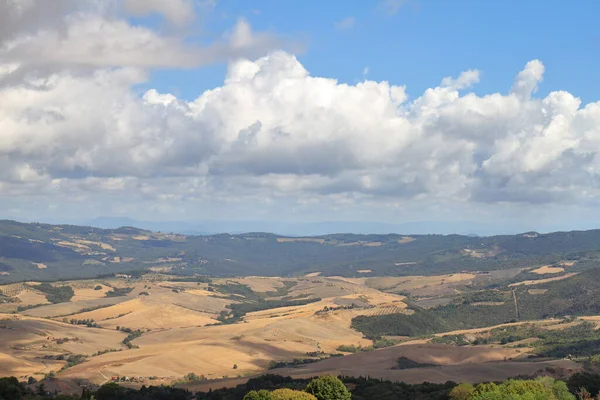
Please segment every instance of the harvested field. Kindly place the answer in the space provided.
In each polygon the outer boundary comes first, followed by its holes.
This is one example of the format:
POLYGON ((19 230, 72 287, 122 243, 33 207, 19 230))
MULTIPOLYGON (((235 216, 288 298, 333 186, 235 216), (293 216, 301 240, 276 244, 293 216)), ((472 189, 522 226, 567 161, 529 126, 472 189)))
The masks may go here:
POLYGON ((196 311, 172 304, 166 304, 159 301, 150 300, 144 297, 135 299, 109 307, 74 315, 69 318, 82 319, 93 319, 105 328, 113 329, 119 326, 127 327, 133 329, 140 329, 144 330, 149 329, 166 329, 193 326, 201 326, 217 322, 214 318, 215 314, 209 314, 196 311))
POLYGON ((560 273, 564 272, 564 268, 560 267, 556 267, 548 265, 537 268, 531 271, 532 273, 541 274, 553 274, 560 273))
MULTIPOLYGON (((16 317, 30 322, 24 326, 31 336, 7 335, 0 329, 5 348, 0 346, 0 360, 5 371, 24 375, 59 369, 64 362, 43 360, 35 357, 51 354, 89 354, 108 349, 122 350, 88 358, 85 362, 58 373, 60 379, 89 379, 97 384, 104 383, 112 376, 159 376, 161 383, 168 383, 192 371, 214 379, 237 375, 246 376, 264 373, 271 361, 289 361, 312 354, 333 354, 340 345, 371 346, 372 342, 350 327, 353 318, 362 315, 382 315, 396 313, 409 313, 404 296, 379 290, 393 284, 393 289, 423 293, 458 290, 473 279, 474 274, 380 278, 305 277, 297 278, 257 277, 214 279, 213 284, 237 283, 249 286, 256 293, 246 299, 207 290, 209 285, 205 283, 168 281, 173 277, 157 274, 151 279, 136 280, 129 277, 66 282, 76 292, 72 302, 46 305, 23 312, 28 316, 16 317), (221 312, 233 303, 241 302, 256 303, 258 294, 273 293, 284 287, 287 281, 294 281, 287 291, 281 291, 273 299, 321 299, 312 303, 246 312, 237 323, 215 325, 221 312), (126 335, 115 327, 142 330, 142 335, 131 342, 137 348, 127 349, 120 343, 126 335), (77 320, 94 320, 102 329, 62 323, 63 318, 77 320), (133 288, 130 293, 121 297, 101 298, 110 288, 133 288), (59 345, 46 337, 52 335, 70 338, 59 345), (37 319, 54 316, 55 320, 37 319)), ((442 379, 462 373, 471 373, 474 381, 481 370, 496 374, 493 378, 502 377, 515 367, 507 360, 524 354, 526 350, 505 348, 498 346, 455 347, 429 344, 424 340, 413 340, 404 345, 338 359, 332 359, 292 369, 280 369, 272 372, 311 375, 329 372, 360 374, 396 379, 416 380, 435 370, 435 379, 442 379), (442 367, 412 370, 390 370, 401 353, 418 362, 438 364, 442 367)), ((3 288, 14 293, 35 293, 22 284, 3 288)), ((491 330, 494 326, 480 329, 452 332, 443 335, 491 330)), ((432 296, 424 300, 437 301, 441 298, 432 296)), ((543 321, 543 324, 556 325, 556 321, 543 321)), ((534 370, 532 364, 522 371, 534 370)))
POLYGON ((366 280, 365 285, 375 289, 393 293, 402 292, 410 292, 413 296, 434 297, 451 294, 455 294, 455 290, 458 286, 470 284, 476 276, 475 274, 465 273, 433 276, 417 276, 395 277, 380 277, 370 278, 366 280))
POLYGON ((70 302, 54 304, 51 304, 24 311, 24 314, 33 317, 54 317, 74 314, 83 309, 107 305, 113 305, 127 300, 127 297, 115 297, 111 298, 104 298, 88 300, 83 300, 75 302, 70 302))
POLYGON ((284 279, 280 278, 262 277, 246 277, 244 278, 227 279, 222 282, 219 280, 215 280, 214 283, 219 284, 229 281, 237 282, 237 283, 249 286, 253 291, 262 293, 267 292, 272 292, 284 287, 284 279))
POLYGON ((95 291, 94 287, 79 288, 75 287, 73 288, 75 294, 71 300, 73 302, 77 302, 87 300, 105 298, 107 291, 113 290, 110 287, 102 285, 97 285, 102 287, 100 289, 95 291))
POLYGON ((47 299, 45 295, 37 291, 31 290, 25 290, 16 296, 20 301, 19 306, 27 306, 41 304, 50 304, 47 299))
POLYGON ((508 286, 512 287, 520 285, 524 285, 528 286, 533 285, 550 282, 566 279, 567 279, 573 276, 577 275, 577 273, 567 273, 567 274, 560 276, 552 278, 541 279, 537 280, 528 280, 511 284, 508 286))
POLYGON ((75 241, 77 243, 85 245, 91 245, 100 247, 103 250, 108 250, 114 252, 117 250, 111 245, 103 242, 92 241, 88 240, 79 239, 75 241))
POLYGON ((29 317, 0 314, 0 334, 3 339, 0 343, 0 376, 7 376, 14 375, 19 376, 41 374, 58 369, 66 362, 62 361, 46 360, 40 358, 46 355, 52 355, 68 353, 90 355, 98 351, 114 348, 121 348, 121 342, 126 335, 124 333, 71 325, 59 322, 29 317))
MULTIPOLYGON (((368 352, 363 352, 338 358, 332 358, 311 364, 301 365, 294 368, 285 368, 274 370, 275 373, 296 378, 309 378, 314 376, 327 374, 353 376, 366 376, 410 383, 420 383, 424 382, 443 383, 449 381, 477 383, 492 380, 501 380, 518 375, 530 375, 546 368, 562 368, 574 372, 582 369, 580 365, 570 360, 560 360, 539 362, 511 361, 511 357, 519 357, 518 349, 489 348, 485 346, 457 348, 443 345, 416 344, 412 345, 399 346, 368 352), (390 369, 396 365, 396 360, 401 356, 423 363, 439 364, 439 366, 399 370, 390 369)), ((189 389, 206 391, 212 389, 234 386, 245 382, 245 379, 229 379, 216 382, 203 382, 184 386, 189 389)))

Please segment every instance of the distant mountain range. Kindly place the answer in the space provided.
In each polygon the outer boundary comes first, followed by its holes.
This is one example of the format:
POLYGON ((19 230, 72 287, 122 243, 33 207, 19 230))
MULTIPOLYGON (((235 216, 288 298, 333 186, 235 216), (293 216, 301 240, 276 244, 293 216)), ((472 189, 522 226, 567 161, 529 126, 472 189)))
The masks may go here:
MULTIPOLYGON (((95 221, 96 226, 56 225, 0 220, 0 281, 15 281, 34 278, 40 280, 89 277, 118 272, 152 270, 188 275, 203 274, 218 276, 295 276, 317 271, 324 275, 373 276, 427 275, 468 271, 484 271, 551 264, 561 260, 578 261, 577 266, 596 266, 600 261, 600 230, 563 232, 540 234, 533 232, 510 235, 475 237, 467 235, 414 234, 419 228, 427 229, 425 223, 409 225, 364 224, 359 226, 370 232, 387 232, 365 234, 343 233, 297 237, 260 232, 238 234, 225 231, 286 231, 291 225, 272 223, 246 223, 221 223, 217 226, 186 224, 176 222, 146 223, 130 219, 100 219, 95 221), (209 233, 213 231, 221 232, 213 235, 177 235, 170 232, 209 233)), ((333 223, 293 225, 304 232, 343 231, 357 226, 337 222, 333 223)))
MULTIPOLYGON (((237 234, 253 232, 267 232, 287 236, 314 236, 338 233, 371 234, 458 234, 470 236, 484 236, 502 234, 515 234, 520 232, 508 226, 496 224, 467 221, 446 222, 434 221, 421 221, 396 224, 377 222, 351 221, 332 221, 303 223, 297 222, 257 221, 239 221, 209 220, 201 222, 185 221, 144 221, 123 217, 98 217, 83 224, 104 229, 115 229, 125 226, 129 226, 159 232, 193 235, 209 235, 221 233, 237 234)), ((519 231, 532 231, 531 226, 519 231)))

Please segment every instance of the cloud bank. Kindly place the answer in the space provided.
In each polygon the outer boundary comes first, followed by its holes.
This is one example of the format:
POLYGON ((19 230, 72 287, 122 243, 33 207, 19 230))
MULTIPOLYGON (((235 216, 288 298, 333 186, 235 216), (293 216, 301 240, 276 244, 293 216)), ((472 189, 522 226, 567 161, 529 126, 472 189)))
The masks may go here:
POLYGON ((513 71, 514 83, 506 92, 477 95, 471 91, 481 78, 478 70, 468 70, 456 77, 444 77, 439 85, 412 99, 407 96, 405 86, 367 80, 351 86, 326 77, 312 76, 293 54, 278 49, 278 39, 269 34, 255 32, 242 20, 214 43, 200 47, 129 22, 123 12, 141 16, 156 12, 175 25, 189 24, 189 2, 126 2, 125 11, 89 4, 62 1, 50 10, 40 9, 45 2, 4 0, 0 7, 0 38, 0 194, 17 199, 48 198, 71 200, 107 196, 115 199, 144 198, 158 201, 251 202, 265 205, 279 200, 298 205, 331 202, 337 204, 414 204, 419 202, 472 204, 505 203, 536 204, 596 201, 599 194, 596 182, 600 169, 600 102, 584 104, 573 94, 557 90, 542 98, 536 96, 537 85, 543 80, 544 64, 533 59, 520 71, 513 71), (150 67, 192 67, 222 61, 230 63, 223 84, 188 101, 151 89, 140 95, 134 86, 147 81, 150 67))

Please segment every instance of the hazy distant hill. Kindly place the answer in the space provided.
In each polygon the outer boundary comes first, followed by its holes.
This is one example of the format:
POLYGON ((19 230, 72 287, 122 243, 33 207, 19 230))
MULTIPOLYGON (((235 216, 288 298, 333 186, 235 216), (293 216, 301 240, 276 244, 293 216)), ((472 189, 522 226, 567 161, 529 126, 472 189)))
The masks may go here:
POLYGON ((486 235, 515 232, 513 227, 467 221, 446 222, 434 221, 421 221, 398 224, 375 222, 353 221, 333 221, 300 223, 273 221, 242 221, 206 220, 202 222, 184 221, 142 221, 124 217, 99 217, 84 223, 90 226, 107 229, 113 229, 123 226, 130 226, 148 230, 175 233, 199 235, 206 235, 220 233, 238 234, 252 232, 269 232, 280 235, 293 236, 314 236, 338 233, 373 234, 447 234, 486 235))
POLYGON ((268 233, 220 234, 199 236, 160 233, 129 227, 110 229, 68 225, 28 224, 5 220, 0 222, 0 281, 10 281, 28 279, 58 279, 96 276, 100 274, 151 269, 180 274, 237 275, 269 275, 286 276, 317 272, 327 275, 360 276, 403 275, 451 273, 467 270, 489 270, 549 263, 562 259, 584 260, 577 265, 595 265, 600 244, 600 230, 563 232, 541 235, 534 233, 507 236, 477 237, 457 235, 335 234, 300 238, 284 237, 268 233))

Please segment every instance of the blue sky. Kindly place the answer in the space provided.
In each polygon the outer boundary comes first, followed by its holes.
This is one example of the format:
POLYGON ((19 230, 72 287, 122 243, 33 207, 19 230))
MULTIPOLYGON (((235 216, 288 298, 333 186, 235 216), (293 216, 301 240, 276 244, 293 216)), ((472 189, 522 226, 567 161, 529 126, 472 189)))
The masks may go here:
POLYGON ((81 222, 103 216, 159 221, 227 220, 300 222, 339 221, 376 221, 399 224, 417 221, 462 222, 467 232, 471 221, 484 222, 487 232, 591 228, 600 225, 600 103, 598 71, 600 49, 599 2, 483 0, 271 1, 195 0, 116 0, 110 3, 82 0, 0 2, 0 113, 0 218, 81 222))
MULTIPOLYGON (((399 10, 392 14, 383 2, 350 0, 342 2, 300 1, 245 1, 217 1, 214 11, 196 28, 200 37, 214 35, 227 29, 239 16, 247 19, 255 29, 276 32, 305 45, 304 53, 298 54, 299 59, 313 75, 331 77, 350 84, 363 79, 363 70, 368 67, 368 78, 407 86, 408 93, 417 96, 427 88, 436 86, 444 76, 454 76, 465 70, 474 68, 482 71, 481 81, 475 88, 476 94, 509 90, 515 73, 529 60, 540 59, 546 65, 547 71, 539 89, 540 96, 551 90, 566 90, 581 97, 584 102, 596 100, 598 89, 597 67, 600 61, 600 30, 597 25, 600 3, 592 0, 584 0, 571 3, 557 0, 543 1, 413 0, 399 1, 399 10), (342 29, 336 25, 350 17, 354 22, 342 29)), ((150 85, 167 90, 176 90, 183 97, 191 100, 204 90, 221 85, 226 71, 226 65, 220 64, 187 71, 155 71, 150 85)))

